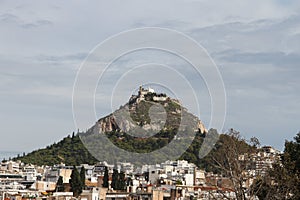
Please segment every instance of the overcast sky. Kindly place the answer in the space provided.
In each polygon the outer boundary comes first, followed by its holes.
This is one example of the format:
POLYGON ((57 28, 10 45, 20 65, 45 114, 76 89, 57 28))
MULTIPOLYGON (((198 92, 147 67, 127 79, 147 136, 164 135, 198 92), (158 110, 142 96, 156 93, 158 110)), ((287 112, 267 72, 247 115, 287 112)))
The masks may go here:
MULTIPOLYGON (((29 151, 40 148, 59 140, 77 129, 73 122, 72 107, 72 90, 77 71, 85 58, 94 47, 110 36, 129 29, 147 27, 159 27, 177 30, 193 38, 205 48, 218 66, 224 81, 227 97, 227 112, 224 130, 231 128, 238 130, 247 138, 254 136, 258 137, 262 144, 271 145, 283 151, 284 139, 290 140, 299 132, 300 102, 300 2, 296 0, 233 0, 229 1, 219 0, 186 0, 146 1, 142 0, 126 1, 117 0, 101 1, 64 1, 0 0, 0 134, 1 140, 0 151, 29 151)), ((202 119, 205 124, 209 124, 209 118, 204 114, 202 119)), ((203 102, 202 107, 209 107, 203 102)), ((96 105, 102 110, 101 105, 96 105)))

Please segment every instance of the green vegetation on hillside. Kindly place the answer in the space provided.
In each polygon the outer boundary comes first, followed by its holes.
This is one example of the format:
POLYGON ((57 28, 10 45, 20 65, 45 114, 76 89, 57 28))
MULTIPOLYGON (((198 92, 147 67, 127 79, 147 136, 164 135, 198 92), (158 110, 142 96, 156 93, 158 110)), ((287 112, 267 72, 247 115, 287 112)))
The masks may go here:
POLYGON ((74 135, 74 132, 72 136, 67 136, 57 143, 55 143, 42 149, 36 150, 28 154, 21 157, 14 158, 14 160, 20 160, 25 163, 35 164, 40 166, 45 165, 52 165, 57 164, 64 163, 71 166, 75 165, 79 165, 83 163, 93 164, 97 162, 97 161, 88 151, 84 146, 80 139, 78 135, 74 135))
MULTIPOLYGON (((79 135, 74 135, 71 137, 69 136, 57 143, 49 146, 45 148, 34 151, 24 156, 13 159, 16 160, 20 160, 25 163, 29 163, 39 165, 52 165, 56 164, 63 163, 70 166, 75 165, 79 165, 85 163, 94 164, 98 161, 89 153, 81 141, 79 135)), ((219 170, 212 165, 212 157, 216 155, 218 151, 222 148, 222 143, 227 140, 229 136, 221 133, 219 140, 212 151, 208 155, 202 159, 199 159, 198 155, 205 136, 201 133, 197 133, 191 145, 179 159, 183 159, 196 164, 196 165, 209 171, 215 171, 219 170)), ((126 140, 120 140, 121 135, 111 133, 110 140, 121 148, 125 149, 129 151, 136 151, 136 149, 140 149, 139 153, 140 152, 149 152, 154 149, 159 148, 163 146, 173 139, 175 133, 171 131, 162 131, 160 135, 160 139, 155 137, 147 142, 144 142, 147 140, 126 140)), ((245 151, 251 147, 246 143, 244 143, 245 151)))
MULTIPOLYGON (((149 111, 152 106, 158 106, 158 105, 162 106, 166 113, 166 122, 164 128, 167 129, 177 129, 180 123, 181 117, 181 113, 182 109, 180 105, 172 100, 171 99, 167 99, 166 101, 157 102, 153 101, 144 101, 144 100, 138 103, 135 103, 129 104, 130 116, 134 122, 135 122, 139 125, 142 126, 146 124, 150 124, 151 120, 149 115, 149 111)), ((165 113, 160 113, 158 112, 154 114, 157 119, 162 119, 163 117, 161 116, 165 113)), ((151 93, 147 95, 153 95, 152 93, 151 93)), ((145 97, 147 100, 147 96, 145 97)))
MULTIPOLYGON (((137 138, 128 134, 125 134, 121 132, 111 132, 106 134, 112 143, 118 147, 127 151, 141 153, 147 153, 161 148, 168 144, 174 137, 176 134, 176 130, 163 130, 151 137, 145 138, 137 138)), ((95 139, 95 145, 97 145, 97 139, 95 139)))
MULTIPOLYGON (((132 120, 139 126, 143 126, 147 124, 152 124, 149 114, 150 109, 157 109, 154 112, 154 121, 157 120, 154 125, 161 124, 160 117, 165 114, 166 120, 164 126, 155 134, 150 137, 135 137, 127 133, 122 132, 119 128, 113 129, 113 131, 105 133, 107 138, 116 146, 128 152, 143 153, 149 153, 164 147, 175 140, 172 147, 165 155, 155 154, 154 161, 158 160, 164 156, 169 157, 174 152, 184 152, 179 159, 183 159, 193 163, 200 167, 210 171, 218 171, 212 164, 212 157, 217 153, 220 148, 223 148, 222 144, 229 136, 221 134, 220 139, 213 150, 201 160, 198 155, 205 137, 205 134, 198 130, 199 119, 190 113, 176 101, 168 98, 165 101, 155 102, 151 100, 154 94, 150 93, 146 96, 146 99, 139 102, 132 101, 121 108, 128 106, 132 120), (178 132, 182 133, 180 137, 176 138, 179 135, 178 132), (193 139, 192 143, 189 142, 193 139), (185 147, 183 144, 187 144, 185 147)), ((112 158, 109 142, 104 142, 101 138, 103 133, 99 133, 97 130, 98 123, 85 133, 81 133, 66 137, 58 143, 17 158, 25 163, 30 163, 40 165, 52 165, 62 163, 69 165, 79 165, 84 163, 93 164, 97 162, 93 155, 103 158, 112 158), (97 155, 100 151, 100 156, 97 155), (90 150, 89 152, 86 147, 90 150)), ((119 157, 114 160, 126 160, 126 157, 119 157)), ((109 123, 108 118, 103 118, 106 122, 105 126, 109 123)), ((245 143, 244 145, 246 150, 249 145, 245 143)), ((216 133, 215 129, 210 131, 216 133)), ((123 110, 119 110, 121 114, 123 110)), ((209 131, 207 134, 211 134, 209 131)))

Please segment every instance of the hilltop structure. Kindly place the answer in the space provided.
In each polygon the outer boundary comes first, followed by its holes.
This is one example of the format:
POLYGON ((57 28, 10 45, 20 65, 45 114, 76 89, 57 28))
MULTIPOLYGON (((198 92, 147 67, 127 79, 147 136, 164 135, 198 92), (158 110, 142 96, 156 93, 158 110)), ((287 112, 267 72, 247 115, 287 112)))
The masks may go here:
POLYGON ((134 103, 134 102, 138 103, 142 101, 152 101, 159 102, 168 101, 166 100, 170 99, 166 94, 162 93, 156 93, 155 90, 149 87, 148 88, 148 89, 143 88, 143 86, 140 86, 139 88, 138 95, 132 95, 129 101, 130 103, 134 103))

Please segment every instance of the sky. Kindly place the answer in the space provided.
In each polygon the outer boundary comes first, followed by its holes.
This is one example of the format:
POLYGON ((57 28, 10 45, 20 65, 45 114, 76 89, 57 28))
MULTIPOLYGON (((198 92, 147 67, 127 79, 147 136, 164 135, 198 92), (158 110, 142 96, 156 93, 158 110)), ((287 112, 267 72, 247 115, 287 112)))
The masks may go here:
MULTIPOLYGON (((44 147, 57 141, 76 130, 72 110, 72 95, 75 78, 80 66, 91 50, 106 39, 120 32, 136 28, 151 27, 167 28, 178 31, 192 38, 205 48, 217 66, 221 74, 226 92, 226 116, 223 131, 233 128, 239 131, 245 138, 258 137, 263 145, 271 145, 283 151, 284 140, 291 140, 300 130, 299 124, 300 112, 300 66, 300 2, 296 0, 233 0, 229 1, 213 0, 176 0, 154 1, 137 0, 83 1, 75 0, 71 2, 54 0, 46 1, 0 0, 0 9, 0 142, 0 151, 16 151, 25 152, 44 147)), ((209 124, 209 100, 203 100, 200 107, 203 124, 209 124)), ((122 59, 119 64, 129 63, 141 56, 145 56, 145 51, 143 55, 135 55, 122 59)), ((107 108, 98 103, 99 117, 107 112, 107 108)), ((208 92, 203 88, 203 94, 208 92)))

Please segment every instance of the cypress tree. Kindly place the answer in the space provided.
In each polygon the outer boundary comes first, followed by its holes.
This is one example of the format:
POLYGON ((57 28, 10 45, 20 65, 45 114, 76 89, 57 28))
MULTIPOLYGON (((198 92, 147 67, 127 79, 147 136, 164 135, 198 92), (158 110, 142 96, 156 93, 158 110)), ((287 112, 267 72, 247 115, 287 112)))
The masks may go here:
POLYGON ((103 178, 103 182, 102 186, 106 188, 108 188, 109 184, 108 182, 109 180, 108 168, 106 166, 105 168, 104 177, 103 178))
POLYGON ((117 169, 113 169, 112 180, 111 186, 114 190, 118 190, 118 182, 119 174, 117 169))
POLYGON ((56 192, 64 192, 64 190, 63 177, 61 176, 59 176, 56 186, 56 190, 55 188, 56 192))
POLYGON ((118 185, 117 189, 120 190, 125 190, 126 188, 126 184, 125 175, 123 171, 119 173, 118 178, 118 182, 117 187, 118 185))
POLYGON ((85 178, 86 180, 85 174, 85 170, 84 166, 82 166, 80 172, 80 177, 83 190, 85 187, 85 178))
POLYGON ((78 197, 82 192, 82 183, 79 172, 78 171, 74 165, 71 175, 71 178, 69 182, 71 187, 71 191, 73 192, 73 196, 76 197, 78 197))

